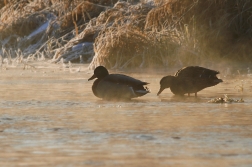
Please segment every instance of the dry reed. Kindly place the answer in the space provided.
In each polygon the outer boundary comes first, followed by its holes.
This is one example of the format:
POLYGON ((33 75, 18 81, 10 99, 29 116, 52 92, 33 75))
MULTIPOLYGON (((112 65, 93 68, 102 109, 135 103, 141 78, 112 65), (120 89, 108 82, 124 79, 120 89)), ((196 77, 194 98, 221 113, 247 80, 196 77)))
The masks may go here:
MULTIPOLYGON (((244 0, 236 1, 214 0, 154 0, 150 1, 144 0, 139 1, 133 0, 128 2, 115 0, 49 0, 41 1, 37 0, 31 1, 22 0, 18 1, 11 0, 0 2, 0 42, 3 48, 10 48, 14 50, 20 49, 23 56, 38 56, 42 53, 53 59, 58 61, 63 55, 68 55, 67 60, 72 60, 71 57, 77 57, 72 52, 71 48, 80 43, 89 42, 94 42, 94 46, 95 56, 89 67, 94 67, 101 64, 112 68, 134 67, 165 66, 200 64, 211 61, 211 62, 229 60, 244 62, 251 62, 252 58, 250 54, 252 50, 251 44, 252 32, 252 1, 244 0), (57 18, 50 22, 45 31, 29 39, 25 38, 46 22, 50 20, 48 15, 53 15, 57 18)), ((7 54, 1 49, 0 53, 4 58, 7 54)))

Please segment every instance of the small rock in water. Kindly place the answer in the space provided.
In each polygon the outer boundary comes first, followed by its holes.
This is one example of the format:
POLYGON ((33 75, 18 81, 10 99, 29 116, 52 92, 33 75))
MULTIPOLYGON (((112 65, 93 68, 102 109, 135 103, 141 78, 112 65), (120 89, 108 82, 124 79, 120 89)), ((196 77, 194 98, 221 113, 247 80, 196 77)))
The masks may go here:
POLYGON ((223 97, 219 97, 214 99, 212 99, 209 101, 207 102, 210 103, 234 103, 232 102, 237 103, 243 103, 244 102, 243 98, 236 100, 238 99, 234 99, 230 98, 226 95, 225 94, 223 99, 223 97))

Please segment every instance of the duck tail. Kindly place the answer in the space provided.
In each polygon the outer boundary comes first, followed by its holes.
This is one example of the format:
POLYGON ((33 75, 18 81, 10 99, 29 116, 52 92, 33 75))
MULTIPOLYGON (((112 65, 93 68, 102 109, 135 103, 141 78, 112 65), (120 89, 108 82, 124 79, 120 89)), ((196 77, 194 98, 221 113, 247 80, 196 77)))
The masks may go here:
POLYGON ((143 87, 143 89, 141 89, 135 90, 135 94, 138 96, 142 96, 148 93, 150 93, 150 91, 148 87, 143 87))
POLYGON ((221 79, 215 78, 217 79, 213 79, 211 83, 214 85, 216 85, 224 81, 221 79))
POLYGON ((150 91, 146 90, 139 90, 135 91, 135 93, 144 95, 145 94, 150 93, 150 91))

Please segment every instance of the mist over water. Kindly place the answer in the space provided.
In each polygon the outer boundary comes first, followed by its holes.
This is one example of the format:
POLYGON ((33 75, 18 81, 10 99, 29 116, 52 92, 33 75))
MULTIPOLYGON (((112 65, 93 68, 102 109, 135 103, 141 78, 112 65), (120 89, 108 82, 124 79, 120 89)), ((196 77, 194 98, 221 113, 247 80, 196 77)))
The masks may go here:
POLYGON ((62 69, 48 66, 42 64, 39 68, 22 70, 18 68, 14 68, 0 71, 0 137, 1 141, 0 166, 238 166, 250 166, 252 162, 252 123, 251 118, 252 114, 251 77, 245 76, 239 79, 228 79, 222 78, 224 82, 214 87, 207 88, 199 92, 197 97, 178 97, 171 94, 170 90, 164 90, 160 96, 156 96, 159 86, 159 81, 162 76, 172 74, 174 71, 145 73, 141 71, 129 72, 122 71, 118 72, 133 76, 149 83, 150 93, 142 97, 125 102, 106 101, 96 98, 91 91, 92 81, 87 81, 94 71, 87 70, 87 65, 78 65, 79 72, 69 72, 76 69, 62 69), (206 103, 211 99, 222 96, 227 93, 230 98, 238 99, 243 98, 245 102, 241 103, 222 104, 206 103), (243 92, 240 92, 237 86, 243 84, 243 92))

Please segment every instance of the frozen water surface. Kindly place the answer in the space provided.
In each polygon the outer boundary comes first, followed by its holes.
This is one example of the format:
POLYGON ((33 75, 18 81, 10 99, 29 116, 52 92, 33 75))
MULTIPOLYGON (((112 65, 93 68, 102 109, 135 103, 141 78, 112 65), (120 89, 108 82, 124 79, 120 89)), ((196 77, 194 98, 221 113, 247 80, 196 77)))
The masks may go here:
POLYGON ((79 65, 80 72, 69 72, 74 69, 61 69, 57 67, 50 68, 42 65, 35 69, 9 69, 0 71, 0 166, 51 166, 55 167, 70 166, 141 166, 145 167, 162 166, 171 166, 178 167, 182 166, 233 167, 247 167, 252 166, 252 104, 251 87, 252 79, 248 77, 229 79, 222 78, 225 82, 214 87, 208 88, 198 93, 198 97, 174 97, 169 90, 165 90, 159 97, 155 96, 159 88, 159 79, 166 74, 157 73, 123 73, 133 76, 150 83, 149 88, 153 92, 140 98, 125 102, 114 102, 100 100, 93 95, 91 88, 93 81, 86 81, 92 75, 92 71, 87 70, 87 65, 79 65), (211 99, 218 97, 223 97, 224 93, 235 99, 243 98, 245 103, 222 104, 206 103, 211 99), (238 91, 241 80, 244 88, 243 92, 238 91))

